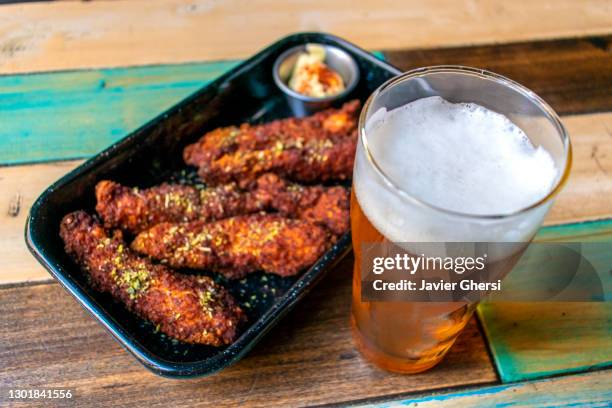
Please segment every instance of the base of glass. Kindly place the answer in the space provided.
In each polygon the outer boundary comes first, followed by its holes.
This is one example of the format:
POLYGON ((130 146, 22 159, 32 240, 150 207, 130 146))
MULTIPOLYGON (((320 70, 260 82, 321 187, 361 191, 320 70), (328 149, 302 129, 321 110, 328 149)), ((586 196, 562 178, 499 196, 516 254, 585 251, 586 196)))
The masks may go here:
POLYGON ((444 355, 434 359, 428 358, 412 360, 414 359, 398 358, 375 349, 362 335, 356 325, 353 317, 351 315, 351 326, 352 336, 356 347, 363 356, 369 361, 380 368, 392 372, 404 374, 417 374, 429 370, 439 363, 443 359, 444 355))

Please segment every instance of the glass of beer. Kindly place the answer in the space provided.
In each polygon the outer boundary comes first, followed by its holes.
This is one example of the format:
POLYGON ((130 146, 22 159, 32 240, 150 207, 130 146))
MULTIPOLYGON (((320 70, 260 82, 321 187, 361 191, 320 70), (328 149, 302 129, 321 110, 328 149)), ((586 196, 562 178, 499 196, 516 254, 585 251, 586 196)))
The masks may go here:
POLYGON ((362 246, 367 243, 494 242, 528 243, 535 234, 568 176, 571 160, 571 148, 568 136, 556 113, 532 91, 502 76, 482 70, 456 66, 440 66, 414 70, 389 80, 371 95, 361 113, 351 201, 352 240, 355 257, 353 284, 352 321, 354 339, 361 353, 382 368, 395 372, 414 373, 429 369, 441 361, 471 317, 477 302, 440 302, 362 301, 362 246))

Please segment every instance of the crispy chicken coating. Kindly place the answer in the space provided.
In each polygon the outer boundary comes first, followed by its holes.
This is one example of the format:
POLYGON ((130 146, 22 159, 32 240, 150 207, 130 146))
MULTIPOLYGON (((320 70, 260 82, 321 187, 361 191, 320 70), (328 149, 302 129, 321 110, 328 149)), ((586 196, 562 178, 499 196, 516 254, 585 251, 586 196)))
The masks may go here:
POLYGON ((241 191, 235 183, 209 188, 201 189, 191 186, 175 184, 164 184, 146 189, 130 188, 108 180, 102 180, 96 186, 96 210, 103 220, 107 228, 119 227, 127 231, 136 233, 162 222, 186 222, 198 219, 213 220, 260 211, 268 207, 270 203, 257 200, 257 196, 251 193, 241 191))
POLYGON ((349 200, 348 191, 342 187, 302 186, 288 182, 273 174, 265 174, 258 178, 256 184, 246 191, 240 190, 235 183, 203 189, 183 185, 165 184, 147 189, 130 188, 111 181, 101 181, 96 185, 97 210, 107 228, 119 228, 136 233, 163 222, 178 223, 198 220, 213 221, 237 215, 253 213, 265 210, 276 210, 286 217, 304 219, 325 226, 338 235, 347 231, 349 223, 349 200))
POLYGON ((352 135, 357 126, 357 118, 359 113, 360 103, 357 99, 344 104, 341 109, 328 109, 304 118, 289 118, 274 121, 260 125, 243 124, 239 127, 234 126, 219 128, 207 133, 197 142, 185 148, 183 154, 185 162, 196 167, 200 167, 217 159, 222 156, 239 150, 246 151, 260 150, 275 147, 278 141, 284 145, 304 143, 308 141, 317 140, 323 141, 328 140, 334 141, 352 135))
POLYGON ((173 272, 163 265, 155 265, 149 260, 134 253, 130 248, 126 248, 120 235, 109 236, 102 226, 89 215, 81 210, 66 215, 61 222, 60 234, 65 244, 66 251, 88 275, 92 285, 96 290, 109 293, 125 305, 128 310, 156 325, 162 333, 185 342, 218 346, 230 344, 237 337, 239 326, 246 318, 244 313, 230 294, 222 287, 206 276, 196 277, 173 272))
POLYGON ((257 150, 240 150, 224 155, 217 159, 200 167, 198 171, 199 176, 208 184, 215 185, 234 181, 243 186, 248 186, 261 174, 271 172, 292 180, 303 182, 309 182, 350 179, 352 175, 357 138, 356 133, 351 136, 337 141, 325 140, 314 140, 298 144, 288 145, 278 142, 274 147, 257 150))
POLYGON ((241 127, 234 127, 217 129, 205 135, 196 143, 186 147, 184 151, 184 159, 187 164, 199 167, 199 176, 209 184, 214 185, 235 181, 245 186, 251 183, 260 175, 267 172, 272 172, 297 181, 309 182, 331 180, 343 180, 351 177, 357 138, 357 118, 361 102, 355 100, 345 104, 340 110, 330 109, 305 118, 292 118, 274 121, 266 124, 252 126, 244 123, 241 127))
POLYGON ((218 272, 229 278, 240 278, 251 272, 262 270, 282 276, 290 276, 295 275, 315 262, 325 251, 330 243, 328 232, 323 228, 305 221, 284 218, 276 214, 255 214, 234 217, 211 223, 199 221, 177 224, 165 223, 157 225, 139 234, 132 243, 132 249, 176 268, 208 269, 218 272))
POLYGON ((261 202, 271 202, 271 207, 286 217, 302 219, 327 228, 335 235, 340 235, 348 231, 350 220, 349 216, 350 204, 349 190, 341 186, 325 187, 319 185, 311 186, 303 186, 299 184, 289 182, 272 173, 268 173, 258 178, 256 192, 257 200, 261 202))

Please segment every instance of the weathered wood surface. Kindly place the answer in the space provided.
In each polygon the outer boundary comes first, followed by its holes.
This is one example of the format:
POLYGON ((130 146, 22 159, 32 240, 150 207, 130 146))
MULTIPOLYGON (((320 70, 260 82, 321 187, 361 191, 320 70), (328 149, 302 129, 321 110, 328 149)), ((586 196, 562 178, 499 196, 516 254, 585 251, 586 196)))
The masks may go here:
POLYGON ((233 67, 237 62, 228 62, 90 70, 69 72, 7 76, 0 76, 0 164, 12 164, 81 158, 87 157, 125 136, 233 67))
POLYGON ((0 389, 3 395, 8 388, 41 387, 72 388, 75 395, 74 406, 115 407, 120 400, 121 406, 166 407, 180 401, 180 406, 290 406, 355 401, 390 395, 451 387, 460 385, 493 383, 497 379, 482 338, 474 321, 470 323, 442 364, 426 374, 409 376, 388 373, 372 366, 364 360, 354 348, 351 338, 349 323, 352 259, 346 259, 242 361, 212 377, 183 381, 162 379, 148 372, 127 353, 55 283, 51 283, 0 289, 0 309, 4 315, 0 322, 0 389))
MULTIPOLYGON (((556 242, 561 243, 574 242, 583 244, 581 252, 597 270, 606 302, 552 302, 543 297, 537 302, 485 302, 480 305, 478 311, 498 373, 503 382, 514 382, 604 367, 612 366, 612 301, 612 276, 609 271, 612 264, 612 252, 609 244, 612 238, 612 219, 592 222, 556 226, 542 229, 535 240, 539 242, 556 242), (588 244, 598 242, 607 244, 594 246, 588 244)), ((520 291, 528 290, 533 293, 535 282, 541 281, 550 289, 550 283, 568 278, 560 275, 558 267, 539 264, 537 268, 532 264, 520 262, 503 284, 515 286, 520 291), (534 273, 539 275, 535 280, 534 273)), ((591 294, 596 293, 596 288, 585 288, 591 294)))
POLYGON ((400 49, 498 43, 514 41, 612 34, 612 11, 607 0, 526 0, 461 1, 449 0, 427 1, 413 0, 400 2, 392 0, 286 2, 275 0, 245 1, 169 0, 152 2, 148 0, 123 0, 119 1, 62 1, 10 4, 0 7, 0 73, 8 73, 182 62, 241 58, 291 32, 310 30, 332 32, 369 49, 400 49))
MULTIPOLYGON (((547 219, 547 224, 558 224, 612 216, 612 203, 609 199, 612 195, 612 126, 612 113, 605 114, 581 115, 564 117, 563 121, 572 137, 574 153, 574 164, 568 184, 558 197, 557 201, 547 219)), ((42 164, 18 166, 0 167, 0 258, 6 261, 0 271, 0 283, 18 282, 50 279, 49 275, 31 255, 25 246, 23 234, 26 217, 32 203, 45 188, 81 162, 79 161, 64 161, 42 164), (17 214, 9 209, 14 207, 19 202, 19 210, 17 214)))
POLYGON ((406 398, 383 404, 371 405, 380 408, 402 407, 411 408, 422 408, 435 407, 439 408, 452 407, 510 407, 537 408, 545 406, 556 407, 609 407, 612 400, 612 370, 603 371, 520 383, 516 384, 493 386, 421 397, 406 398))
POLYGON ((497 303, 484 303, 479 306, 479 312, 495 362, 503 382, 512 382, 611 366, 612 362, 612 302, 598 302, 586 303, 578 302, 556 303, 540 302, 528 303, 501 302, 497 303))
MULTIPOLYGON (((453 1, 394 3, 317 2, 313 3, 230 2, 121 0, 117 1, 70 2, 64 1, 0 6, 0 73, 9 73, 242 58, 291 30, 330 30, 369 49, 421 49, 387 53, 390 60, 404 68, 446 63, 478 66, 504 74, 532 88, 550 102, 561 114, 588 114, 563 117, 574 141, 575 164, 571 178, 546 222, 555 224, 610 216, 612 187, 612 73, 611 56, 612 10, 607 1, 532 0, 468 3, 463 8, 453 1), (428 50, 422 48, 570 37, 599 36, 588 39, 428 50)), ((473 320, 443 363, 431 371, 417 376, 394 375, 369 366, 353 348, 348 325, 351 259, 347 260, 257 346, 249 356, 224 372, 210 378, 182 381, 164 380, 145 371, 55 283, 25 284, 21 282, 50 278, 26 251, 23 241, 24 216, 40 191, 79 162, 73 161, 0 168, 0 283, 18 282, 0 287, 0 405, 4 406, 7 388, 49 387, 74 389, 74 406, 170 406, 292 405, 366 403, 401 397, 403 405, 489 406, 495 403, 510 405, 575 404, 609 406, 612 380, 609 370, 534 382, 479 388, 499 381, 477 326, 473 320), (430 396, 438 392, 455 394, 446 397, 430 396), (447 391, 456 386, 470 391, 447 391)), ((118 137, 204 82, 209 65, 195 64, 185 66, 118 69, 111 86, 94 72, 53 75, 0 77, 0 124, 13 126, 39 156, 27 158, 28 150, 11 146, 24 141, 18 138, 0 147, 15 149, 0 164, 78 157, 68 155, 58 156, 55 147, 45 150, 33 134, 49 138, 52 146, 87 144, 86 157, 118 137), (58 120, 73 97, 88 104, 88 97, 105 102, 87 109, 103 112, 108 104, 111 114, 99 131, 107 140, 77 132, 85 126, 96 126, 99 115, 84 116, 93 122, 78 122, 73 99, 71 120, 58 120), (131 97, 129 104, 116 95, 94 96, 114 89, 131 97), (27 108, 19 126, 15 121, 19 104, 27 108), (66 93, 52 86, 63 77, 66 93), (92 82, 73 80, 93 73, 92 82), (60 126, 43 133, 45 123, 60 126), (82 138, 59 143, 67 135, 82 138), (54 152, 45 158, 40 152, 54 152)), ((580 309, 543 309, 526 306, 517 309, 487 310, 496 320, 496 332, 510 335, 497 343, 519 345, 507 350, 527 358, 513 364, 525 373, 541 371, 538 350, 555 341, 559 344, 543 354, 550 360, 564 361, 565 367, 552 366, 550 373, 586 367, 583 359, 576 364, 576 354, 593 356, 593 368, 610 361, 608 343, 601 342, 611 316, 592 304, 580 309), (514 330, 516 326, 532 333, 547 327, 542 342, 514 330)), ((502 355, 498 346, 493 355, 502 355)))
POLYGON ((543 42, 530 42, 513 44, 450 48, 433 51, 416 50, 384 52, 389 62, 405 70, 434 65, 463 65, 486 69, 508 77, 530 88, 545 100, 560 114, 567 114, 605 112, 612 110, 612 36, 604 37, 560 40, 543 42))
MULTIPOLYGON (((236 62, 205 63, 146 67, 103 69, 45 74, 20 75, 0 77, 0 160, 0 164, 14 164, 82 158, 93 154, 132 131, 236 64, 236 62)), ((612 37, 600 37, 591 39, 536 42, 518 44, 394 52, 387 52, 387 59, 404 69, 437 64, 461 64, 491 69, 527 85, 546 99, 560 114, 581 113, 612 110, 612 52, 607 51, 612 37)))

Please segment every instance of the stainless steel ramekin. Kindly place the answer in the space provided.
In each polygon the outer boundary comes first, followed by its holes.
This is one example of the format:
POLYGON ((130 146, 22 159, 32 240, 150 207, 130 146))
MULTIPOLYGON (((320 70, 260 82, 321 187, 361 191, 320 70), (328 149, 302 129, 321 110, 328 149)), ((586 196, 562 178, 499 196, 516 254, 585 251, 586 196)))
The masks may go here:
POLYGON ((340 93, 326 97, 321 98, 306 96, 292 90, 288 85, 289 78, 297 61, 298 55, 306 50, 306 44, 294 47, 287 50, 280 55, 275 62, 273 68, 273 77, 276 84, 285 95, 294 115, 300 117, 309 115, 315 112, 329 107, 332 103, 343 99, 347 97, 355 87, 359 80, 359 69, 354 59, 345 51, 341 49, 330 45, 320 44, 315 44, 324 48, 326 53, 325 59, 325 63, 342 77, 346 88, 340 93))

